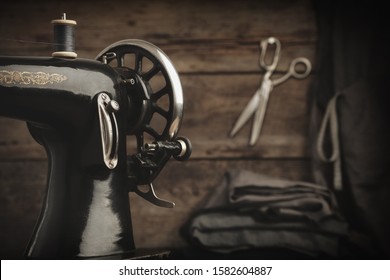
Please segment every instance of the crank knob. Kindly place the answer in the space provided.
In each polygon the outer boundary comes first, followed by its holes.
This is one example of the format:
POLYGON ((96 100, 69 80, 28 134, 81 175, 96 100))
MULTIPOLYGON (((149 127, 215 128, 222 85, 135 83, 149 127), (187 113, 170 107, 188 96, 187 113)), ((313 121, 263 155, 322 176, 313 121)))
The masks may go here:
POLYGON ((176 142, 181 146, 181 151, 177 154, 172 156, 177 160, 180 161, 185 161, 189 159, 191 155, 192 151, 192 145, 189 139, 185 137, 181 136, 180 136, 176 138, 176 142))

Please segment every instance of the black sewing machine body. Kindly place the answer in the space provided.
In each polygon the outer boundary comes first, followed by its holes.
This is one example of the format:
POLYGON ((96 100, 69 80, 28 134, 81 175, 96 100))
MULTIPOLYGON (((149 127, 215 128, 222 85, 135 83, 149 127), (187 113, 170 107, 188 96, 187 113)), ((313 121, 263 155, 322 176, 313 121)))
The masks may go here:
MULTIPOLYGON (((117 168, 111 170, 102 166, 100 136, 96 137, 99 128, 96 102, 97 94, 104 93, 120 104, 126 105, 127 94, 120 82, 120 76, 110 67, 97 61, 50 58, 0 58, 0 72, 2 76, 0 111, 1 115, 29 121, 29 128, 34 138, 46 148, 50 164, 46 202, 41 214, 39 224, 28 248, 28 253, 30 257, 59 255, 64 256, 89 256, 130 252, 134 247, 130 225, 131 221, 129 207, 127 183, 126 134, 119 135, 118 156, 117 168)), ((122 108, 117 115, 118 130, 123 131, 126 124, 128 108, 122 108)))
POLYGON ((181 124, 182 104, 181 90, 177 74, 172 72, 170 62, 148 43, 136 40, 119 42, 101 53, 96 60, 49 57, 0 57, 0 116, 25 120, 34 139, 45 147, 49 162, 49 167, 46 198, 34 232, 26 253, 30 258, 89 258, 114 256, 125 257, 135 249, 132 231, 128 191, 133 191, 153 203, 165 207, 173 207, 173 203, 159 199, 155 194, 151 183, 172 155, 178 159, 188 158, 191 149, 189 141, 177 139, 176 135, 181 124), (120 51, 123 47, 138 50, 135 70, 123 66, 120 51), (163 89, 154 91, 148 81, 158 72, 163 72, 166 84, 163 89), (156 112, 162 114, 166 120, 166 125, 160 133, 151 127, 150 122, 156 112), (127 156, 126 144, 127 135, 135 135, 137 140, 137 154, 127 156), (143 72, 141 62, 145 56, 156 63, 149 72, 143 72), (162 95, 169 95, 170 106, 164 110, 156 104, 162 95), (144 143, 144 133, 150 134, 155 141, 152 145, 144 143), (140 191, 136 186, 149 184, 149 191, 140 191), (116 67, 109 65, 107 60, 119 61, 116 67))

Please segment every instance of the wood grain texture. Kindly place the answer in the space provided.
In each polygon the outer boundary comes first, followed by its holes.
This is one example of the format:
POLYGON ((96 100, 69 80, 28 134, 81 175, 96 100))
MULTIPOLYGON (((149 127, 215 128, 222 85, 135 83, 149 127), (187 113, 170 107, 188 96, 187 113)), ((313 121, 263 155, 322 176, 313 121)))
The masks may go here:
POLYGON ((91 58, 110 43, 128 38, 137 38, 160 44, 187 41, 197 41, 200 46, 203 41, 223 40, 256 41, 267 36, 275 36, 286 42, 312 42, 316 40, 314 17, 310 1, 274 1, 270 0, 264 1, 245 0, 241 1, 226 1, 222 3, 218 1, 162 1, 154 0, 146 1, 138 0, 129 2, 130 1, 113 1, 108 4, 104 1, 44 1, 39 5, 30 1, 20 1, 6 2, 0 12, 0 38, 11 39, 7 41, 3 40, 0 50, 6 54, 13 53, 28 55, 36 55, 49 52, 50 48, 47 44, 32 44, 28 42, 52 42, 51 27, 50 23, 53 17, 59 17, 64 11, 68 14, 68 18, 76 19, 78 23, 76 37, 78 51, 81 57, 91 58))
MULTIPOLYGON (((158 196, 176 202, 175 209, 164 209, 153 206, 134 194, 130 195, 135 241, 138 248, 171 248, 186 245, 178 231, 190 214, 220 182, 226 170, 240 168, 283 178, 311 181, 310 156, 308 149, 308 90, 315 71, 315 48, 318 41, 314 14, 309 0, 283 1, 264 0, 218 1, 125 0, 115 1, 43 1, 38 4, 32 1, 3 1, 0 11, 0 55, 51 56, 52 28, 50 21, 66 11, 68 18, 77 20, 76 39, 77 57, 93 59, 104 48, 117 41, 130 38, 142 39, 157 45, 169 56, 180 75, 185 97, 184 118, 180 134, 189 137, 193 145, 193 155, 189 162, 169 162, 154 183, 158 196), (258 65, 259 41, 270 36, 276 36, 282 43, 281 59, 274 78, 286 73, 291 60, 300 56, 306 57, 313 63, 314 69, 310 77, 303 80, 291 79, 274 89, 270 98, 262 134, 256 146, 248 147, 251 121, 233 138, 228 137, 229 132, 244 107, 260 84, 264 72, 258 65)), ((20 257, 32 231, 44 196, 47 168, 46 151, 30 136, 24 121, 0 117, 0 255, 7 257, 20 257)), ((134 149, 133 140, 129 136, 128 145, 129 151, 134 149)))
POLYGON ((309 80, 300 81, 291 80, 275 88, 270 97, 262 132, 258 142, 253 148, 248 145, 253 117, 234 138, 229 138, 229 133, 238 117, 260 84, 258 75, 232 75, 228 77, 220 75, 208 76, 202 76, 198 75, 183 79, 184 86, 187 90, 185 109, 185 117, 181 133, 193 139, 193 153, 195 158, 267 158, 290 157, 307 157, 307 131, 308 125, 306 116, 308 115, 307 96, 306 88, 309 84, 309 80))

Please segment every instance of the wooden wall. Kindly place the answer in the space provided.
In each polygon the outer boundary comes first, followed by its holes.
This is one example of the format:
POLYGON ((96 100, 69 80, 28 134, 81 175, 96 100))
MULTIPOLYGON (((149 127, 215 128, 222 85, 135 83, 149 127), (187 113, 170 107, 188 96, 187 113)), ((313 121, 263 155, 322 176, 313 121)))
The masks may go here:
MULTIPOLYGON (((153 206, 137 196, 130 194, 135 240, 138 248, 171 248, 185 245, 185 241, 180 237, 179 230, 189 215, 214 187, 218 185, 225 171, 230 169, 243 168, 270 175, 293 179, 311 180, 308 140, 308 88, 315 71, 305 80, 291 80, 275 88, 270 99, 262 134, 256 146, 248 147, 250 123, 234 138, 229 138, 228 134, 239 114, 257 88, 264 73, 258 66, 259 41, 270 36, 278 37, 282 44, 282 54, 275 78, 285 73, 291 60, 299 56, 307 57, 314 63, 315 47, 317 40, 315 17, 310 1, 304 0, 288 1, 256 0, 203 1, 136 0, 132 1, 73 1, 59 2, 15 1, 3 3, 0 12, 0 55, 23 55, 50 56, 52 47, 44 42, 52 42, 52 29, 50 21, 66 11, 68 18, 77 20, 76 46, 79 57, 93 59, 103 48, 116 41, 129 38, 138 38, 152 42, 164 50, 171 59, 179 72, 185 96, 185 113, 181 133, 190 138, 193 144, 193 156, 187 163, 170 161, 155 183, 156 191, 160 197, 174 201, 177 206, 173 209, 164 209, 153 206)), ((23 122, 0 117, 0 249, 2 257, 15 257, 20 256, 32 230, 41 205, 46 183, 47 161, 43 148, 33 141, 23 122)))

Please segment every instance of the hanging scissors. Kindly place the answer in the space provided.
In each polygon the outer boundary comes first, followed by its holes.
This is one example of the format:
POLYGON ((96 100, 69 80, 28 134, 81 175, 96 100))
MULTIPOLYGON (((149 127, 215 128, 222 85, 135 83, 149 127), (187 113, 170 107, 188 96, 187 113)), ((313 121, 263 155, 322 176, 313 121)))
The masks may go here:
POLYGON ((261 86, 259 87, 239 117, 230 133, 230 137, 233 137, 243 126, 254 113, 254 119, 251 132, 250 143, 251 146, 255 145, 259 137, 261 130, 270 94, 275 86, 280 84, 292 77, 299 79, 302 79, 308 76, 311 71, 311 62, 306 58, 300 57, 293 60, 290 65, 287 73, 283 76, 277 79, 273 80, 270 79, 277 66, 280 57, 281 45, 279 40, 273 37, 261 41, 259 62, 260 66, 266 70, 261 86), (266 64, 265 59, 266 53, 269 45, 275 45, 273 60, 270 64, 266 64), (304 71, 297 72, 297 64, 303 64, 305 68, 304 71))

